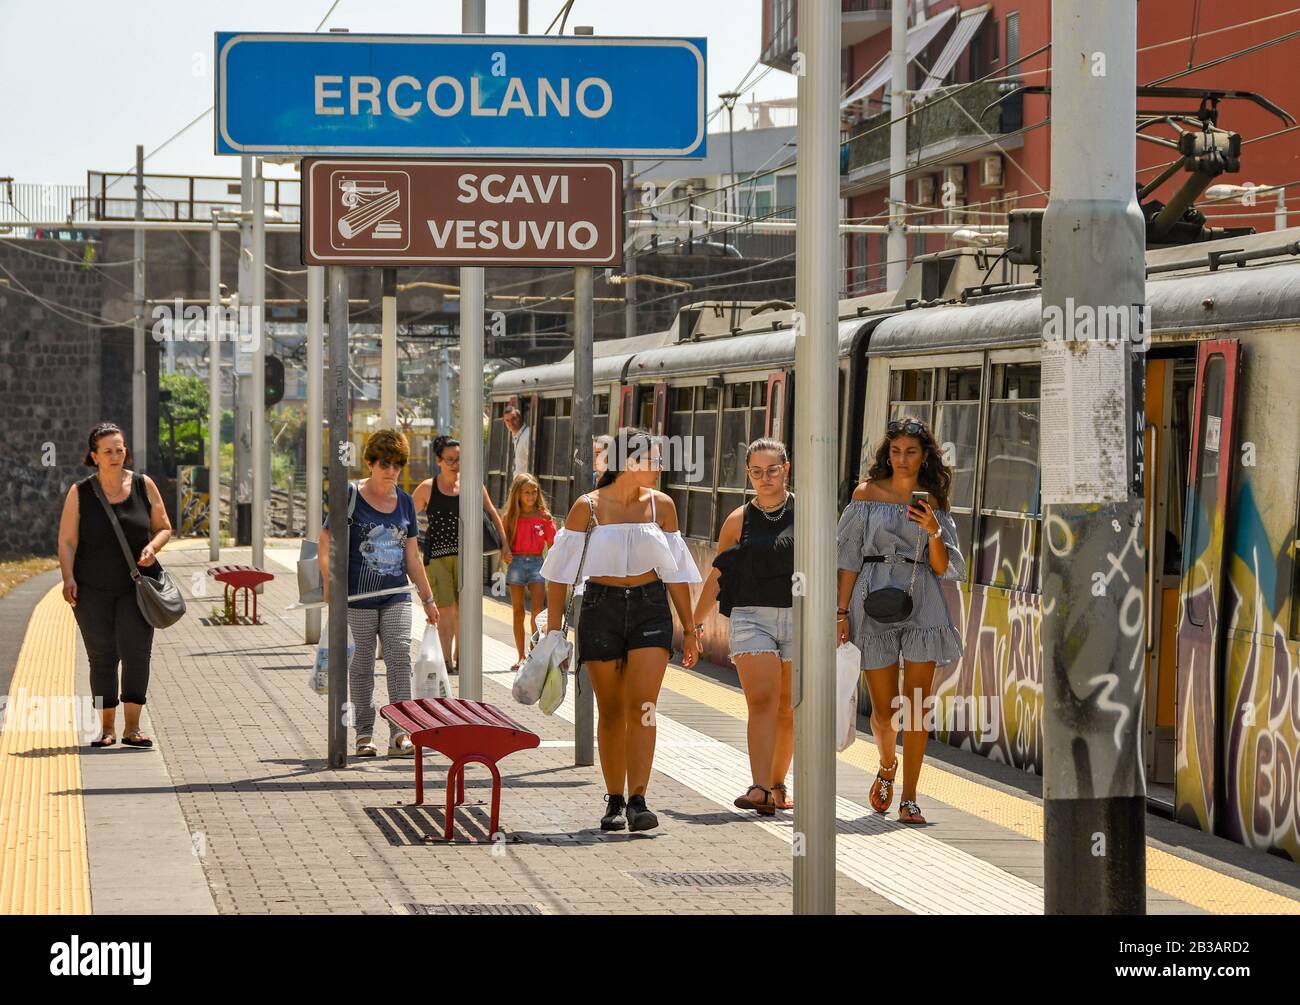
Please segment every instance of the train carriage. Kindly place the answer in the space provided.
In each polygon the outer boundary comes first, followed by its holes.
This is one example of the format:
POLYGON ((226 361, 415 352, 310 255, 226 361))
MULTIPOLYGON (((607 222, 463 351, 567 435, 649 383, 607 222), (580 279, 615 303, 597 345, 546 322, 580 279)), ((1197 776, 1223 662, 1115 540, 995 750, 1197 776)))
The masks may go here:
MULTIPOLYGON (((1300 862, 1300 557, 1296 552, 1300 491, 1300 243, 1300 229, 1148 253, 1145 408, 1142 443, 1147 519, 1131 543, 1147 557, 1144 582, 1125 586, 1145 598, 1143 749, 1150 800, 1185 823, 1300 862)), ((965 291, 943 302, 895 304, 892 293, 843 303, 839 331, 839 506, 845 505, 889 418, 911 413, 929 421, 954 472, 952 505, 966 559, 966 581, 942 583, 955 621, 965 636, 965 657, 935 675, 937 739, 1037 773, 1042 770, 1041 564, 1052 537, 1040 505, 1038 467, 1040 301, 1037 287, 1024 285, 965 291)), ((596 346, 596 431, 633 423, 704 444, 697 479, 666 471, 660 485, 673 497, 696 561, 707 569, 721 521, 746 498, 743 445, 763 434, 792 441, 795 333, 792 312, 765 305, 734 326, 719 305, 694 305, 669 331, 596 346)), ((573 500, 572 367, 568 361, 501 374, 491 394, 494 419, 510 400, 523 402, 535 429, 534 467, 561 513, 573 500)), ((494 498, 504 491, 505 441, 494 421, 488 466, 494 498)), ((706 627, 705 658, 726 665, 726 622, 715 613, 706 627)))

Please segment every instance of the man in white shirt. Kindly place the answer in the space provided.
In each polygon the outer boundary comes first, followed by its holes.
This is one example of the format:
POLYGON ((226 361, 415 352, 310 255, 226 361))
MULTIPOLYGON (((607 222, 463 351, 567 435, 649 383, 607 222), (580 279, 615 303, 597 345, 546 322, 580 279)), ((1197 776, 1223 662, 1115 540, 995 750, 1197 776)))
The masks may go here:
POLYGON ((525 421, 519 408, 514 405, 508 405, 503 416, 503 421, 510 433, 513 455, 513 467, 510 473, 510 482, 516 474, 530 472, 529 456, 531 429, 525 421))

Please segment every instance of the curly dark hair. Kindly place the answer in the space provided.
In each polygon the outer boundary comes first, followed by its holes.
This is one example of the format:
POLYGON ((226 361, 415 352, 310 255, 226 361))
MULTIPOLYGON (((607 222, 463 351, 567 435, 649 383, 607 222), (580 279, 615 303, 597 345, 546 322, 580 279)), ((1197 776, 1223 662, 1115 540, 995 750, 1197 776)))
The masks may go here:
POLYGON ((890 444, 899 437, 910 436, 919 442, 925 454, 917 482, 938 501, 938 509, 946 511, 950 508, 950 496, 952 481, 952 471, 945 463, 939 446, 927 425, 918 418, 909 416, 889 423, 884 437, 877 448, 873 461, 867 473, 868 480, 878 482, 892 477, 893 469, 889 459, 890 444))

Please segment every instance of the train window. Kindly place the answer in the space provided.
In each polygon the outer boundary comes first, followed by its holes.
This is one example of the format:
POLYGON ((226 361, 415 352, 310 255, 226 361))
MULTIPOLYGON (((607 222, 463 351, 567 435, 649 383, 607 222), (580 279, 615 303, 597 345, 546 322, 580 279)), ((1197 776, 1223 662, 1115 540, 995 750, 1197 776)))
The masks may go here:
MULTIPOLYGON (((1200 556, 1210 547, 1212 528, 1205 518, 1216 514, 1219 483, 1222 469, 1219 445, 1219 431, 1223 414, 1226 389, 1226 364, 1223 355, 1213 355, 1206 361, 1202 378, 1202 408, 1196 446, 1198 453, 1194 460, 1196 476, 1195 500, 1190 513, 1190 532, 1183 546, 1193 556, 1200 556)), ((1209 590, 1190 590, 1187 595, 1187 614, 1191 623, 1198 626, 1206 625, 1213 598, 1209 590)))
POLYGON ((487 462, 487 485, 490 497, 494 500, 504 504, 507 488, 505 481, 509 463, 507 430, 502 420, 507 402, 500 401, 492 403, 487 462))
POLYGON ((766 381, 728 385, 725 390, 719 447, 718 489, 714 515, 713 539, 716 540, 725 518, 752 493, 746 472, 746 458, 749 444, 764 436, 766 381))
POLYGON ((982 367, 946 367, 941 401, 978 401, 980 397, 980 390, 982 367))
POLYGON ((714 494, 717 482, 716 459, 722 397, 718 388, 694 387, 679 387, 672 390, 670 397, 672 404, 667 423, 669 442, 665 445, 663 485, 678 506, 678 518, 685 536, 708 539, 713 531, 714 494))
POLYGON ((571 433, 572 398, 548 398, 543 401, 540 408, 539 439, 533 446, 534 472, 554 512, 558 514, 567 513, 570 501, 573 473, 571 433))
POLYGON ((938 402, 935 412, 934 435, 953 474, 951 504, 954 512, 963 511, 969 514, 974 504, 980 410, 979 402, 950 402, 938 402))
POLYGON ((1039 426, 1039 401, 1027 395, 1038 392, 1038 365, 996 365, 993 375, 993 391, 1001 396, 990 400, 981 515, 975 574, 976 583, 1023 591, 1036 591, 1039 587, 1040 563, 1039 540, 1041 515, 1038 464, 1039 426))
POLYGON ((891 371, 890 377, 891 389, 890 393, 889 420, 915 416, 928 424, 933 420, 934 371, 930 369, 891 371))

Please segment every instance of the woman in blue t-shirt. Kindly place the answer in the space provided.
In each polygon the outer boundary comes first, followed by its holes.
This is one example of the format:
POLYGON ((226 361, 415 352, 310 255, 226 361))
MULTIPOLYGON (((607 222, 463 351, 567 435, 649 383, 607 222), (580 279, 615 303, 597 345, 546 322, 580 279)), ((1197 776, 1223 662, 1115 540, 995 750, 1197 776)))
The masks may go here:
MULTIPOLYGON (((349 522, 348 598, 386 590, 400 590, 412 580, 416 585, 427 622, 436 625, 439 617, 419 550, 416 512, 412 497, 397 486, 397 479, 410 457, 406 437, 393 429, 380 429, 369 437, 363 453, 371 474, 348 492, 356 494, 349 522)), ((349 667, 349 694, 356 733, 356 757, 377 756, 372 734, 376 713, 374 694, 376 638, 383 640, 389 702, 411 699, 411 609, 408 590, 348 602, 347 618, 357 648, 349 667)), ((409 735, 390 725, 389 756, 410 757, 416 753, 409 735)), ((329 598, 328 517, 317 544, 327 602, 329 598)))

